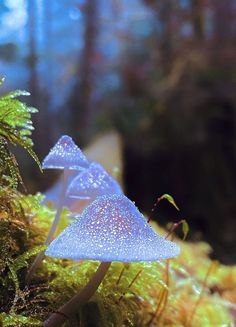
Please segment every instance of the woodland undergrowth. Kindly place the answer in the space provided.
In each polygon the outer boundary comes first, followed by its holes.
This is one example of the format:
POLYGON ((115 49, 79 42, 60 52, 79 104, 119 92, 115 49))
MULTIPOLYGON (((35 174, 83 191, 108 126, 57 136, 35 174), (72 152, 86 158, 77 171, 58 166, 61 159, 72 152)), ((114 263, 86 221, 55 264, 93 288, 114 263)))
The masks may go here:
MULTIPOLYGON (((20 193, 18 186, 23 184, 16 159, 10 150, 9 145, 24 147, 40 167, 39 161, 32 148, 33 143, 30 137, 33 128, 31 118, 31 114, 38 111, 20 101, 17 97, 28 95, 26 91, 15 91, 0 97, 0 255, 0 326, 42 326, 45 319, 72 296, 78 290, 85 285, 96 269, 99 263, 92 261, 86 261, 76 262, 45 257, 39 268, 35 273, 29 287, 25 282, 26 273, 29 266, 36 254, 45 249, 44 241, 55 214, 53 203, 43 204, 43 194, 29 195, 25 194, 24 187, 20 193)), ((136 263, 112 263, 107 275, 93 298, 86 304, 79 308, 76 317, 69 317, 63 326, 79 326, 83 327, 100 326, 110 327, 137 326, 186 326, 190 327, 209 326, 234 326, 236 322, 236 266, 226 266, 210 259, 211 247, 206 243, 193 243, 176 239, 181 248, 181 254, 178 258, 160 262, 136 263)), ((57 230, 57 234, 71 222, 70 211, 63 209, 61 221, 57 230)), ((162 235, 166 235, 167 231, 152 223, 153 227, 162 235)))

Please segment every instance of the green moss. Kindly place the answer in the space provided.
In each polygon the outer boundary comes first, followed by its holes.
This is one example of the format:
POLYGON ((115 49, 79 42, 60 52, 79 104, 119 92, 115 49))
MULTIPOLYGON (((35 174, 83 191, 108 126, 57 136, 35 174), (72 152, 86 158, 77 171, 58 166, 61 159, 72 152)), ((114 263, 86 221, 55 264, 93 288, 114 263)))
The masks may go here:
POLYGON ((2 322, 3 326, 5 327, 26 326, 24 327, 31 326, 42 326, 42 322, 38 320, 34 319, 30 319, 29 317, 25 317, 20 315, 14 315, 16 314, 11 315, 7 314, 1 314, 2 322))
MULTIPOLYGON (((233 290, 236 286, 236 279, 229 274, 236 269, 221 265, 207 278, 207 283, 203 283, 212 260, 208 258, 209 247, 203 243, 193 244, 179 241, 182 251, 181 257, 173 260, 160 262, 142 263, 112 263, 106 277, 93 298, 86 304, 78 310, 76 317, 69 317, 79 322, 79 326, 185 326, 191 318, 191 326, 209 326, 215 322, 232 324, 234 319, 231 313, 233 304, 226 300, 222 301, 225 281, 231 276, 230 282, 233 290), (214 293, 212 289, 218 289, 214 293)), ((1 316, 3 326, 28 326, 39 326, 49 314, 57 309, 86 284, 95 271, 99 263, 92 261, 75 262, 68 260, 62 260, 45 257, 41 265, 34 275, 31 286, 27 287, 24 282, 27 267, 33 259, 33 255, 42 250, 39 245, 43 243, 55 213, 54 209, 41 204, 43 198, 41 194, 26 196, 15 194, 19 201, 19 207, 7 221, 4 217, 0 219, 1 232, 5 229, 6 220, 8 232, 7 237, 11 245, 6 245, 6 238, 1 235, 0 246, 5 257, 2 261, 1 272, 1 289, 0 298, 2 311, 1 316)), ((69 213, 64 209, 61 229, 70 222, 69 213)), ((164 232, 154 225, 160 233, 164 232)), ((63 326, 70 326, 68 321, 63 326)))
MULTIPOLYGON (((0 97, 0 164, 1 178, 0 183, 2 184, 7 181, 11 187, 16 188, 19 180, 22 184, 22 181, 17 162, 14 156, 10 151, 8 145, 9 143, 15 146, 19 145, 27 151, 37 163, 40 168, 40 163, 37 156, 33 150, 33 143, 30 137, 33 129, 31 118, 31 114, 37 112, 37 109, 28 106, 24 103, 17 99, 17 97, 30 95, 27 91, 16 90, 0 97), (6 176, 3 172, 7 173, 7 180, 6 176)), ((4 80, 3 78, 0 82, 1 85, 4 80)))

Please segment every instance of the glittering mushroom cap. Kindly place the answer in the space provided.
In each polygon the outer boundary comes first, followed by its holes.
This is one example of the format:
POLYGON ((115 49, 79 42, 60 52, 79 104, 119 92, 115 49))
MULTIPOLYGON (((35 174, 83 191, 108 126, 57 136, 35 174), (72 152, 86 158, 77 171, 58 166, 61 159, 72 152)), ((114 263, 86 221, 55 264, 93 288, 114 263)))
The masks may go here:
POLYGON ((122 194, 121 188, 116 180, 110 175, 106 171, 99 163, 93 162, 86 171, 85 170, 78 175, 74 179, 68 187, 67 196, 76 198, 81 199, 90 199, 94 200, 99 196, 105 195, 122 194))
POLYGON ((50 151, 49 153, 43 161, 42 166, 43 169, 62 169, 79 170, 87 168, 89 165, 89 163, 85 156, 77 145, 73 141, 71 137, 64 135, 58 141, 50 151))
POLYGON ((85 209, 80 218, 76 220, 61 233, 50 245, 46 251, 46 255, 58 258, 66 258, 76 260, 85 259, 105 261, 118 261, 127 262, 150 261, 161 260, 174 257, 178 255, 180 251, 179 247, 174 243, 165 239, 154 232, 144 217, 130 200, 123 195, 115 195, 111 196, 103 196, 98 198, 89 206, 85 209))

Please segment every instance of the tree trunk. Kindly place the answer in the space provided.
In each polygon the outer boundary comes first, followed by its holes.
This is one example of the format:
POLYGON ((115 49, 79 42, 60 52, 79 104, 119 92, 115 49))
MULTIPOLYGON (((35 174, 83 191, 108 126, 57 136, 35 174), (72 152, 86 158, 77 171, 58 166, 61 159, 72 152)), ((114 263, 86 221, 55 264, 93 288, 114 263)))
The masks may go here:
POLYGON ((98 11, 97 0, 87 0, 84 6, 84 23, 85 27, 84 38, 84 46, 81 58, 80 57, 79 74, 79 80, 76 87, 76 96, 78 98, 74 100, 72 104, 71 115, 71 121, 72 133, 75 139, 80 138, 80 143, 86 143, 90 135, 94 117, 94 112, 95 108, 93 99, 94 77, 94 61, 96 50, 97 22, 98 11))

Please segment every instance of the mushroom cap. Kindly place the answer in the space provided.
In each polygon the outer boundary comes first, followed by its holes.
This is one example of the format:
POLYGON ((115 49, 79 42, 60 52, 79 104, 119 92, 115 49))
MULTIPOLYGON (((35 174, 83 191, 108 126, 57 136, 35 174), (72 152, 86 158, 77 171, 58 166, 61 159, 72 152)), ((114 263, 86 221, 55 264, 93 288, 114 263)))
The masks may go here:
POLYGON ((74 178, 70 185, 69 184, 68 190, 66 195, 70 197, 74 197, 80 199, 86 199, 95 200, 99 196, 105 195, 122 194, 122 190, 118 182, 110 175, 106 171, 99 163, 93 162, 88 169, 83 171, 78 175, 74 178))
POLYGON ((79 170, 84 169, 88 167, 90 163, 80 149, 74 142, 71 137, 67 136, 68 135, 63 135, 54 146, 50 151, 43 161, 42 166, 43 169, 58 169, 79 170))
POLYGON ((87 259, 93 260, 130 262, 149 261, 161 260, 171 258, 177 256, 180 252, 179 246, 172 242, 167 240, 156 233, 147 222, 143 215, 139 211, 136 207, 133 202, 123 195, 115 195, 111 196, 102 196, 98 198, 84 210, 80 217, 69 226, 51 243, 46 251, 46 255, 58 258, 64 258, 76 260, 87 259))

